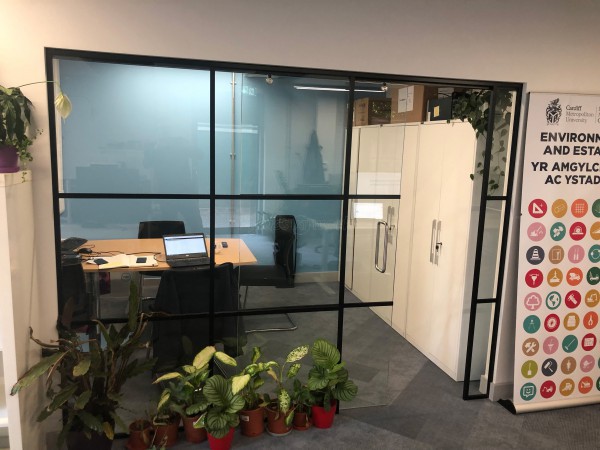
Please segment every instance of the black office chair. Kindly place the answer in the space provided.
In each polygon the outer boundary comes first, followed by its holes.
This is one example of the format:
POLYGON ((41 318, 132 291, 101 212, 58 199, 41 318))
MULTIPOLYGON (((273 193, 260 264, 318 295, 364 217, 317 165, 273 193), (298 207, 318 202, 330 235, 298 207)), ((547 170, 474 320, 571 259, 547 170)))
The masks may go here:
MULTIPOLYGON (((155 371, 160 373, 192 362, 195 355, 203 348, 209 344, 209 317, 203 318, 153 321, 153 353, 157 360, 155 371)), ((183 268, 164 271, 159 286, 153 310, 158 313, 179 314, 209 312, 210 286, 211 271, 208 266, 198 268, 183 268)), ((238 270, 230 263, 225 263, 215 267, 213 271, 215 295, 215 311, 237 311, 239 303, 238 280, 238 270)), ((223 317, 215 319, 214 326, 215 341, 223 344, 225 352, 233 357, 240 355, 246 342, 242 317, 223 317)))
POLYGON ((58 306, 59 320, 60 324, 67 328, 71 328, 72 321, 88 321, 94 319, 93 303, 93 297, 86 289, 85 277, 81 263, 78 262, 74 264, 64 263, 61 266, 61 282, 60 297, 58 300, 58 306))
MULTIPOLYGON (((143 221, 139 223, 138 235, 138 239, 162 238, 164 235, 181 234, 185 234, 185 225, 183 221, 143 221)), ((143 297, 144 280, 146 277, 153 278, 160 278, 163 272, 161 271, 141 271, 140 273, 140 308, 143 301, 151 300, 154 297, 143 297)))
MULTIPOLYGON (((275 218, 275 228, 274 249, 273 253, 274 259, 274 265, 254 265, 242 266, 240 269, 240 286, 246 286, 243 304, 245 310, 247 299, 249 286, 271 286, 277 288, 293 288, 296 269, 297 239, 297 227, 294 215, 277 215, 275 218)), ((291 326, 289 327, 281 327, 247 330, 247 333, 262 331, 291 331, 297 329, 297 325, 293 321, 287 312, 285 315, 291 326)))

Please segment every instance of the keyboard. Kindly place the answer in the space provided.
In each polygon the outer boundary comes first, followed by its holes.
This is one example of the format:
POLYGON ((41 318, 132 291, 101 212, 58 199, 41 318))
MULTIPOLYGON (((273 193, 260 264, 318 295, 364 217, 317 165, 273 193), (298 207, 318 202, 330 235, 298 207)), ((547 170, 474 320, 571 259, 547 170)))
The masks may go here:
POLYGON ((70 252, 74 250, 82 245, 87 242, 87 239, 76 237, 69 237, 61 242, 61 252, 70 252))
POLYGON ((195 266, 210 265, 210 257, 201 257, 199 258, 181 258, 177 259, 167 260, 167 263, 172 267, 184 267, 195 266))

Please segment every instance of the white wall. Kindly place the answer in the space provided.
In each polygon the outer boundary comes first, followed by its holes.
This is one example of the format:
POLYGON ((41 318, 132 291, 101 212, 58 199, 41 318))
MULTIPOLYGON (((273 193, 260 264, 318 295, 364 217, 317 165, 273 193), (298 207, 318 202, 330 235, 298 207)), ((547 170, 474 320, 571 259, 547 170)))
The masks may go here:
MULTIPOLYGON (((215 60, 413 75, 524 82, 530 91, 554 91, 580 93, 599 93, 600 46, 596 31, 600 16, 600 2, 593 0, 502 0, 370 0, 252 0, 170 0, 52 0, 0 0, 0 85, 16 85, 44 78, 44 47, 52 47, 215 60)), ((34 203, 37 216, 36 239, 38 262, 41 268, 54 267, 50 172, 49 135, 46 131, 34 145, 34 203)), ((38 301, 40 317, 48 317, 38 335, 43 338, 52 335, 56 313, 54 270, 39 270, 42 298, 38 301)), ((35 119, 39 128, 48 129, 45 92, 42 86, 31 86, 25 91, 36 106, 35 119)), ((511 361, 512 339, 510 331, 501 335, 501 351, 511 361)), ((500 358, 497 380, 510 380, 512 369, 500 358)), ((504 314, 509 330, 513 327, 511 313, 504 314)), ((507 302, 515 301, 511 293, 507 302)))

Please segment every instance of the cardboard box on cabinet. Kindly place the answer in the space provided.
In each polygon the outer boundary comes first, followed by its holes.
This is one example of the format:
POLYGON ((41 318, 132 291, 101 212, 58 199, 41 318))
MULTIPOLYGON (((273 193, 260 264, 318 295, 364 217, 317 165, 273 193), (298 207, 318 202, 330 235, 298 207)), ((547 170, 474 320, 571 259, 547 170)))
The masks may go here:
POLYGON ((432 99, 437 99, 438 92, 436 87, 420 85, 410 85, 412 86, 396 87, 392 88, 392 100, 391 123, 398 123, 421 122, 425 121, 428 101, 432 99))
POLYGON ((380 99, 368 98, 363 98, 355 101, 354 106, 354 126, 386 124, 390 124, 391 106, 391 99, 385 98, 380 99))

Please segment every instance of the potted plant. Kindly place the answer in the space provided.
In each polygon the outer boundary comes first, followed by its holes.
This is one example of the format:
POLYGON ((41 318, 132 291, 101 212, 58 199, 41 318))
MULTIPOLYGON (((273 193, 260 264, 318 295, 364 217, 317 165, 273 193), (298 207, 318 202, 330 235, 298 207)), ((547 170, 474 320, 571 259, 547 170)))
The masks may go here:
POLYGON ((230 448, 233 437, 234 429, 239 423, 239 418, 238 413, 243 408, 245 403, 243 397, 238 393, 233 393, 232 380, 224 378, 223 376, 216 374, 207 379, 203 391, 207 402, 205 411, 194 425, 195 427, 204 428, 208 433, 208 437, 210 448, 214 450, 226 450, 230 448))
POLYGON ((285 382, 293 379, 299 371, 301 366, 298 362, 308 353, 309 347, 307 344, 296 348, 289 353, 285 361, 281 366, 277 363, 266 372, 274 379, 276 386, 276 396, 273 400, 267 395, 264 396, 267 403, 266 409, 267 417, 267 428, 269 433, 276 436, 286 435, 291 431, 294 412, 291 402, 291 397, 285 386, 285 382), (286 374, 284 373, 286 364, 291 364, 286 374))
POLYGON ((129 424, 129 438, 126 446, 128 450, 145 450, 149 448, 153 439, 153 432, 152 423, 146 419, 138 419, 129 424))
MULTIPOLYGON (((42 81, 8 88, 0 85, 0 172, 15 172, 19 170, 18 161, 21 161, 23 168, 33 159, 29 149, 37 135, 30 132, 32 102, 22 92, 20 88, 34 84, 53 82, 42 81)), ((58 87, 58 93, 55 99, 55 106, 60 115, 65 119, 70 113, 72 108, 69 98, 58 87)))
POLYGON ((162 447, 171 447, 177 442, 179 425, 181 421, 180 409, 180 405, 176 403, 176 397, 170 398, 165 398, 164 390, 157 407, 156 413, 152 415, 152 424, 154 432, 153 444, 162 447))
POLYGON ((37 343, 50 353, 26 372, 12 388, 11 395, 15 395, 22 389, 30 385, 43 375, 48 373, 46 393, 50 401, 43 409, 36 420, 42 421, 60 409, 63 413, 63 427, 58 436, 59 447, 66 439, 68 449, 93 448, 97 441, 101 447, 95 447, 110 449, 114 435, 115 423, 124 429, 128 428, 117 415, 123 385, 128 379, 151 369, 155 361, 133 359, 137 350, 146 349, 148 343, 142 342, 142 336, 147 324, 147 314, 138 314, 138 296, 136 283, 130 283, 128 322, 119 330, 113 324, 107 329, 100 321, 95 321, 104 339, 103 345, 98 338, 82 338, 74 331, 59 322, 59 338, 57 342, 45 343, 30 336, 37 343), (56 372, 61 376, 57 384, 53 376, 56 372))
POLYGON ((306 431, 310 426, 310 408, 312 400, 312 395, 307 385, 303 383, 297 378, 293 381, 293 390, 291 394, 292 405, 294 410, 293 424, 293 428, 299 431, 306 431))
POLYGON ((243 435, 250 437, 258 436, 264 432, 264 412, 263 407, 265 404, 263 397, 257 390, 266 382, 260 375, 278 364, 275 361, 263 362, 258 361, 262 355, 260 347, 254 347, 250 364, 244 368, 241 374, 232 379, 234 392, 240 392, 245 402, 244 408, 240 413, 240 421, 241 431, 243 435))
POLYGON ((179 413, 183 420, 186 440, 195 443, 199 443, 206 440, 206 429, 196 428, 192 425, 197 421, 201 413, 206 410, 207 402, 203 389, 210 374, 210 362, 214 358, 230 366, 237 366, 236 361, 225 353, 216 350, 215 346, 207 346, 195 356, 191 365, 183 365, 180 371, 164 374, 153 383, 162 383, 166 384, 160 399, 159 405, 170 402, 171 408, 179 413))
POLYGON ((335 346, 323 339, 316 339, 311 348, 311 355, 313 362, 313 366, 309 372, 308 379, 308 387, 310 391, 312 404, 311 409, 313 423, 316 428, 328 428, 332 426, 337 404, 337 401, 351 401, 356 396, 358 389, 354 382, 348 379, 348 372, 343 361, 341 363, 341 355, 335 346))

